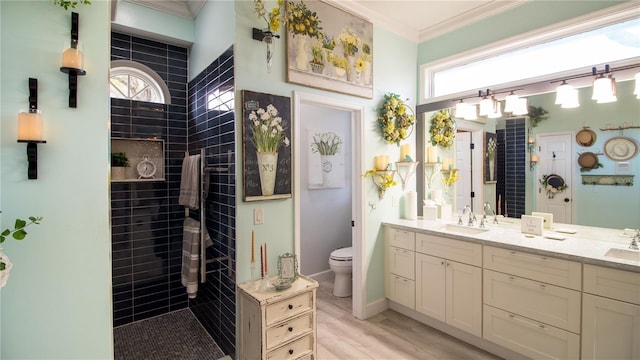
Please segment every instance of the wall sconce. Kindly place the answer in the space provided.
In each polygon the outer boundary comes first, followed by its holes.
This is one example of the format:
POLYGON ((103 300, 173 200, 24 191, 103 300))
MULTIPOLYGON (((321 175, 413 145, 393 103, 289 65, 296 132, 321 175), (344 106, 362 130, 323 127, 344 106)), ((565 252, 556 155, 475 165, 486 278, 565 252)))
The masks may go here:
POLYGON ((71 31, 71 42, 70 47, 63 52, 62 57, 62 67, 60 67, 60 71, 68 74, 69 82, 69 107, 73 108, 77 108, 77 77, 80 76, 86 75, 86 71, 83 69, 84 55, 78 48, 79 26, 79 17, 78 13, 72 12, 71 31))
POLYGON ((534 170, 535 166, 539 160, 539 156, 534 153, 535 151, 535 139, 532 135, 531 132, 531 128, 529 128, 528 131, 529 135, 527 139, 527 147, 530 154, 529 161, 530 159, 530 170, 534 170))
POLYGON ((267 68, 267 73, 271 73, 272 60, 275 44, 273 41, 274 38, 279 38, 280 36, 268 30, 264 30, 253 28, 252 38, 255 40, 262 41, 265 45, 266 56, 267 68))
POLYGON ((37 79, 33 78, 29 78, 29 108, 28 112, 20 112, 18 115, 18 143, 27 143, 28 173, 28 179, 37 179, 37 143, 47 143, 43 139, 43 129, 42 116, 37 107, 37 79))
MULTIPOLYGON (((615 80, 610 72, 610 68, 608 64, 607 64, 604 71, 599 75, 601 76, 595 78, 593 82, 593 94, 592 99, 597 101, 597 103, 606 103, 613 102, 617 101, 615 80)), ((592 75, 597 77, 597 68, 593 66, 592 71, 592 75)))

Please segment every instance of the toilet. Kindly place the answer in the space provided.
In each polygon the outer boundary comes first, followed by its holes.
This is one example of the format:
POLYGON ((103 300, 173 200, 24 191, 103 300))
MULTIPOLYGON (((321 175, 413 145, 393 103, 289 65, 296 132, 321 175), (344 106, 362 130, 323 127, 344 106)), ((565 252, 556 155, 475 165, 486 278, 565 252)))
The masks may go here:
POLYGON ((346 247, 332 251, 330 257, 329 262, 330 268, 335 274, 333 295, 337 297, 347 297, 352 295, 352 258, 353 254, 352 247, 346 247))

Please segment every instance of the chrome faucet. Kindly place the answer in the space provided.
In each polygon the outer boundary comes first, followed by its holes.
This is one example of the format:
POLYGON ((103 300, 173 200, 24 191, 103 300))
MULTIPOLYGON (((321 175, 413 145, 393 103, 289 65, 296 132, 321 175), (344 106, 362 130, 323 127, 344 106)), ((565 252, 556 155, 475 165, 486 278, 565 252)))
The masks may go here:
POLYGON ((636 230, 636 234, 633 238, 629 246, 629 249, 636 250, 640 250, 639 244, 638 244, 640 241, 640 229, 638 229, 636 230))
POLYGON ((472 211, 470 206, 468 205, 466 205, 463 210, 463 215, 467 213, 467 210, 469 215, 468 222, 468 226, 473 226, 475 220, 476 220, 475 216, 472 211))
POLYGON ((490 203, 488 202, 487 201, 484 205, 484 213, 483 220, 486 220, 486 216, 488 212, 492 213, 494 217, 493 222, 494 224, 498 224, 497 215, 497 213, 491 209, 490 203))

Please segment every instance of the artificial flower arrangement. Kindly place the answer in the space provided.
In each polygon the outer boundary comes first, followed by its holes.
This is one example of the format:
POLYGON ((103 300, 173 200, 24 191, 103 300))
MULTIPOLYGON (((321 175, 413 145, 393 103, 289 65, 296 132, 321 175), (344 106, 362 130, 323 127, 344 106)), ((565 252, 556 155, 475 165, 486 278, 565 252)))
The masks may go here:
POLYGON ((342 45, 345 57, 348 56, 354 56, 358 51, 358 44, 362 41, 356 35, 354 31, 350 27, 346 26, 342 31, 340 35, 339 34, 339 39, 342 45))
POLYGON ((278 114, 278 110, 270 103, 266 109, 260 108, 249 113, 249 126, 252 133, 251 141, 259 152, 277 152, 281 143, 289 147, 289 139, 285 136, 283 120, 278 114))
POLYGON ((298 4, 290 0, 288 3, 287 26, 289 32, 295 35, 307 35, 312 38, 316 38, 322 41, 323 37, 321 23, 316 13, 308 9, 308 8, 301 0, 298 4))
POLYGON ((311 147, 313 153, 317 153, 321 155, 335 155, 340 152, 343 141, 336 133, 332 132, 314 133, 312 142, 311 147))
POLYGON ((394 179, 395 175, 395 171, 378 171, 374 169, 369 170, 363 175, 365 178, 371 176, 373 179, 375 184, 378 188, 378 193, 380 198, 383 198, 387 189, 397 185, 396 181, 394 179))
POLYGON ((452 169, 449 173, 448 177, 443 175, 442 177, 442 181, 444 186, 445 191, 448 195, 450 187, 454 184, 457 179, 459 178, 457 174, 458 170, 456 169, 452 169))
POLYGON ((408 131, 411 126, 415 123, 415 117, 408 106, 403 101, 398 94, 389 93, 384 96, 384 102, 378 109, 378 122, 384 139, 391 143, 395 143, 399 146, 401 141, 407 137, 410 133, 408 131))
POLYGON ((263 0, 254 0, 254 7, 258 18, 263 18, 265 21, 270 32, 277 32, 280 30, 281 22, 281 16, 282 12, 283 0, 278 0, 277 7, 272 8, 271 12, 267 13, 264 4, 263 0))
POLYGON ((456 129, 455 128, 455 123, 448 109, 444 109, 437 112, 431 117, 430 138, 432 145, 438 145, 444 148, 448 148, 452 146, 455 138, 456 129))

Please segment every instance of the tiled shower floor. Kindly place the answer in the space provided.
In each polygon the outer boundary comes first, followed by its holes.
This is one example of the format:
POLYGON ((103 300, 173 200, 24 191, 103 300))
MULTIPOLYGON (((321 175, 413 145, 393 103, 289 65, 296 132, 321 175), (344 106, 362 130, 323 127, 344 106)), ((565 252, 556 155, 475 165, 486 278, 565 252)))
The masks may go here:
POLYGON ((160 360, 164 359, 199 360, 216 360, 224 357, 223 353, 215 342, 198 321, 188 308, 114 328, 114 360, 132 360, 147 359, 160 360))

